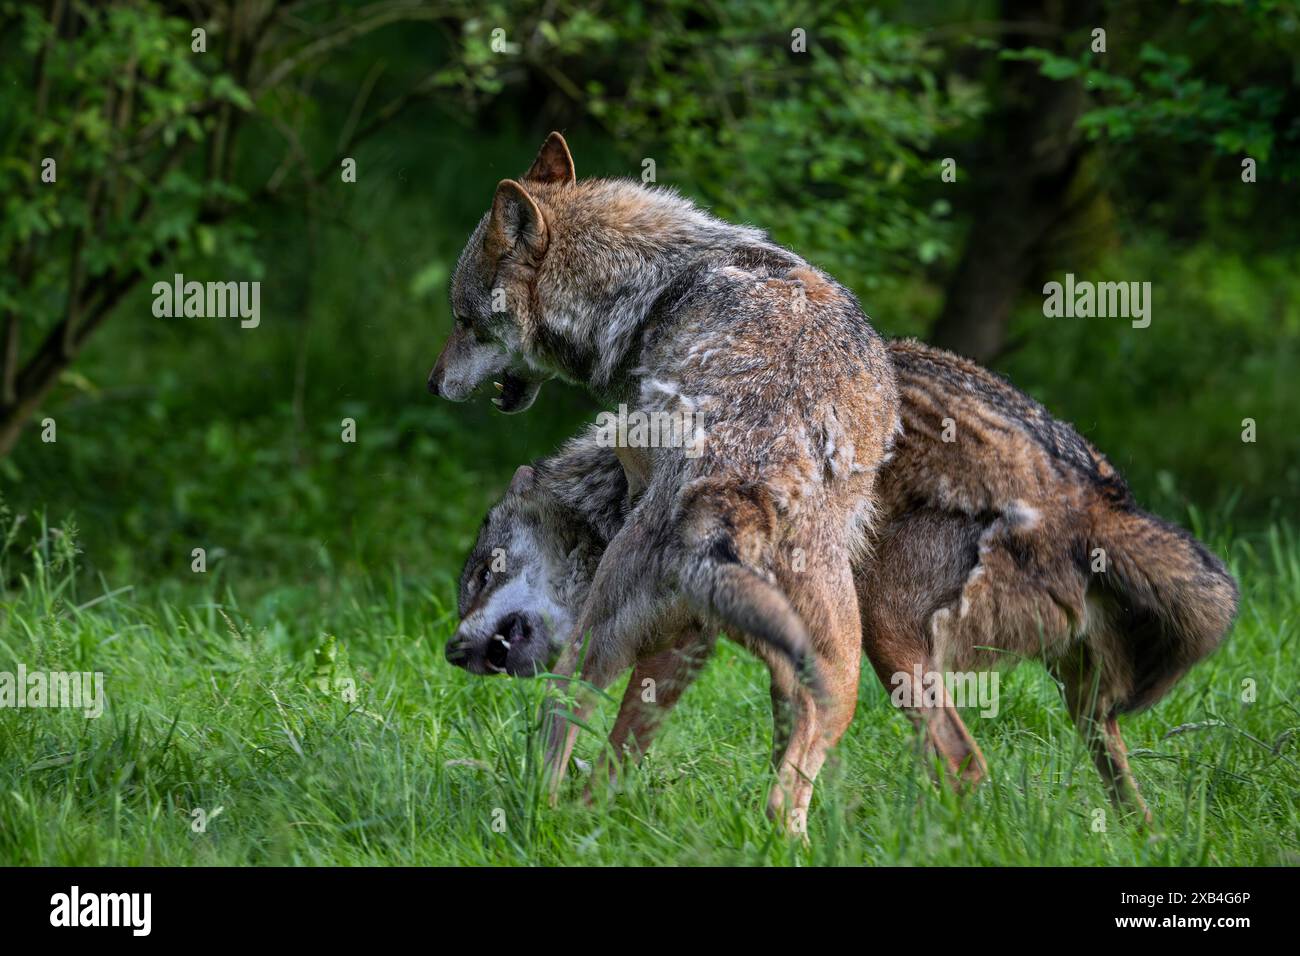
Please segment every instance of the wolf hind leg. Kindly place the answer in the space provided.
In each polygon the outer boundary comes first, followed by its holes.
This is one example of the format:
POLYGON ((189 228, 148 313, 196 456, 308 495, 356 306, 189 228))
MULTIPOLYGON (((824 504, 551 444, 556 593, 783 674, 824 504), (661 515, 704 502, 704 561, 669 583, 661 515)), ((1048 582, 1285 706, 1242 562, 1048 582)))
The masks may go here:
POLYGON ((1050 669, 1061 682, 1066 705, 1079 733, 1087 745, 1109 797, 1120 813, 1137 813, 1144 824, 1151 825, 1153 817, 1139 790, 1138 784, 1129 764, 1127 750, 1118 725, 1114 695, 1106 681, 1103 668, 1097 665, 1094 650, 1082 645, 1051 664, 1050 669))
POLYGON ((789 571, 776 575, 796 612, 807 625, 821 678, 817 691, 802 682, 789 661, 773 653, 771 647, 755 648, 767 661, 771 672, 774 713, 774 762, 778 777, 769 794, 768 815, 783 823, 788 832, 806 837, 807 816, 816 780, 832 748, 840 741, 855 713, 861 661, 861 629, 851 571, 847 560, 835 564, 828 560, 820 560, 802 572, 789 571))
POLYGON ((683 488, 675 504, 672 527, 682 550, 676 581, 689 607, 700 616, 720 622, 729 633, 749 638, 751 643, 767 645, 790 661, 800 678, 816 692, 819 680, 814 651, 805 622, 770 572, 777 519, 776 507, 769 489, 757 483, 713 476, 696 479, 683 488))

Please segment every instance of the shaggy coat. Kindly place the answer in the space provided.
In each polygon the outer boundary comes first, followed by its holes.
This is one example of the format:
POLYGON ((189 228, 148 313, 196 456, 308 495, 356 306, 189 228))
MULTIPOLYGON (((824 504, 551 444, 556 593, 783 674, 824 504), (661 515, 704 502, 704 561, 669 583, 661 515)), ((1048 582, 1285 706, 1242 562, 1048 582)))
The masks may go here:
MULTIPOLYGON (((854 561, 864 649, 881 681, 891 689, 923 672, 1011 666, 1026 658, 1040 659, 1061 681, 1068 710, 1088 744, 1103 780, 1116 804, 1149 817, 1130 769, 1116 718, 1154 704, 1193 665, 1221 643, 1237 610, 1237 586, 1222 562, 1189 534, 1140 509, 1114 467, 1078 433, 997 375, 952 354, 905 339, 887 347, 900 392, 903 430, 876 484, 880 511, 872 548, 854 561)), ((448 647, 448 657, 462 663, 463 645, 477 640, 478 608, 489 608, 487 631, 502 633, 501 620, 523 615, 532 639, 519 648, 523 674, 546 667, 552 634, 569 630, 603 551, 627 514, 629 487, 620 461, 588 433, 521 474, 485 522, 461 582, 461 628, 448 647), (512 556, 506 573, 482 583, 479 572, 495 549, 512 556), (539 608, 558 608, 550 619, 539 608)), ((639 660, 610 739, 614 752, 640 753, 711 650, 713 631, 698 620, 686 620, 671 642, 639 660), (655 686, 654 701, 644 701, 644 687, 655 686)), ((937 707, 912 707, 909 712, 955 782, 974 782, 985 772, 982 755, 947 696, 937 707)), ((777 736, 780 741, 784 717, 777 708, 777 736)), ((923 700, 921 687, 913 687, 912 701, 923 700)))
MULTIPOLYGON (((693 617, 736 633, 769 664, 779 705, 792 716, 768 810, 798 830, 826 751, 848 727, 856 702, 861 636, 851 560, 862 551, 876 499, 875 478, 898 429, 897 392, 882 342, 850 292, 792 252, 773 244, 761 231, 720 221, 671 191, 626 180, 577 180, 564 138, 553 133, 522 181, 505 180, 460 258, 451 286, 457 325, 429 378, 433 392, 463 401, 485 380, 500 376, 499 407, 510 413, 531 405, 543 380, 553 374, 582 385, 606 403, 695 422, 690 440, 621 450, 638 484, 638 501, 608 545, 556 667, 558 675, 572 675, 581 661, 583 681, 602 688, 628 665, 661 652, 683 620, 693 617)), ((578 729, 554 720, 548 760, 554 789, 563 773, 578 729)), ((579 694, 579 717, 591 707, 592 695, 579 694)))

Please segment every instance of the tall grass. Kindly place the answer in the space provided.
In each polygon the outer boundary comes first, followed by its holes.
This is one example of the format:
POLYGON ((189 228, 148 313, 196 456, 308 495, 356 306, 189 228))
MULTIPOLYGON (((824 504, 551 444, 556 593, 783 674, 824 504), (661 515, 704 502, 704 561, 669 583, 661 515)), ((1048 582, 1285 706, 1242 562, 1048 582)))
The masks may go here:
MULTIPOLYGON (((474 678, 445 664, 441 649, 454 624, 448 583, 398 574, 350 577, 324 598, 311 622, 262 606, 246 606, 233 585, 199 584, 178 598, 171 590, 90 588, 77 580, 75 531, 34 520, 39 531, 30 548, 6 547, 0 561, 9 588, 0 607, 0 669, 103 671, 108 703, 99 720, 71 710, 0 709, 0 864, 907 864, 1200 865, 1300 863, 1300 709, 1297 698, 1296 623, 1300 605, 1300 541, 1285 525, 1225 548, 1244 587, 1243 613, 1228 643, 1154 710, 1124 723, 1137 773, 1160 826, 1154 838, 1115 818, 1046 672, 1031 664, 1003 677, 998 717, 965 716, 988 756, 992 779, 964 799, 938 788, 916 755, 914 734, 869 673, 864 675, 858 716, 818 787, 806 845, 783 837, 764 818, 770 727, 765 671, 743 652, 726 644, 679 706, 643 766, 629 772, 621 790, 586 807, 578 798, 581 776, 554 810, 542 798, 537 737, 541 682, 474 678)), ((601 740, 588 733, 578 753, 593 760, 601 740)), ((611 702, 596 716, 597 729, 607 730, 616 708, 611 702)))

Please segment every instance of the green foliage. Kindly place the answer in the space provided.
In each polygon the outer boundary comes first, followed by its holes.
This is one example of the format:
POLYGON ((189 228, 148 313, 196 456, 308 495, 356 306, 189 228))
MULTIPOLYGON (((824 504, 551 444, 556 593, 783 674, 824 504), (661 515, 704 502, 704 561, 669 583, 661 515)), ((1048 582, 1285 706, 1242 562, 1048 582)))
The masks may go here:
POLYGON ((1165 22, 1123 22, 1129 29, 1112 29, 1106 53, 1093 53, 1085 43, 1074 57, 1039 48, 1000 51, 1002 59, 1037 62, 1043 75, 1056 80, 1079 79, 1094 99, 1078 123, 1079 130, 1090 138, 1124 146, 1164 144, 1179 147, 1205 147, 1218 156, 1254 158, 1280 180, 1291 181, 1300 175, 1300 123, 1289 113, 1287 86, 1296 80, 1300 53, 1300 4, 1293 0, 1225 4, 1214 0, 1194 0, 1165 22), (1142 41, 1135 49, 1120 46, 1157 32, 1158 39, 1142 41), (1248 54, 1249 64, 1236 59, 1248 54), (1188 53, 1169 48, 1176 44, 1188 53))
POLYGON ((624 87, 615 93, 596 80, 588 84, 589 108, 605 123, 639 169, 643 157, 655 159, 657 181, 685 187, 726 218, 759 224, 781 241, 864 288, 873 289, 897 272, 951 256, 954 231, 948 200, 932 197, 940 167, 931 152, 936 140, 977 115, 981 104, 976 88, 948 82, 941 72, 943 54, 914 27, 886 21, 880 14, 749 0, 700 10, 688 2, 671 3, 624 23, 609 41, 634 63, 624 87))
POLYGON ((247 265, 247 247, 240 229, 198 225, 205 204, 240 199, 241 192, 169 160, 188 146, 205 142, 214 126, 214 107, 226 103, 245 110, 250 104, 245 93, 226 73, 208 70, 190 51, 190 24, 152 4, 99 7, 77 4, 83 29, 54 43, 44 10, 37 5, 5 4, 0 15, 18 20, 17 44, 25 56, 0 56, 0 84, 8 91, 7 124, 0 145, 0 195, 4 195, 4 214, 0 221, 0 258, 15 263, 30 257, 34 265, 29 276, 20 268, 0 273, 0 311, 11 310, 49 323, 63 312, 69 294, 68 251, 72 247, 80 257, 81 283, 91 283, 102 276, 145 268, 156 251, 173 249, 183 255, 220 248, 228 260, 247 265), (48 157, 57 161, 57 181, 43 183, 41 162, 48 157), (43 92, 32 88, 32 61, 41 58, 43 92))
POLYGON ((1009 356, 1004 370, 1062 417, 1073 422, 1115 462, 1145 503, 1179 520, 1190 503, 1219 507, 1248 524, 1262 515, 1293 516, 1300 497, 1300 432, 1290 425, 1297 394, 1293 371, 1300 360, 1300 261, 1295 253, 1231 254, 1207 242, 1177 253, 1164 242, 1151 238, 1134 241, 1096 265, 1095 274, 1121 278, 1152 277, 1152 326, 1136 330, 1123 318, 1044 318, 1040 306, 1026 306, 1013 326, 1013 334, 1039 344, 1009 356), (1243 419, 1256 421, 1256 442, 1242 442, 1243 419))

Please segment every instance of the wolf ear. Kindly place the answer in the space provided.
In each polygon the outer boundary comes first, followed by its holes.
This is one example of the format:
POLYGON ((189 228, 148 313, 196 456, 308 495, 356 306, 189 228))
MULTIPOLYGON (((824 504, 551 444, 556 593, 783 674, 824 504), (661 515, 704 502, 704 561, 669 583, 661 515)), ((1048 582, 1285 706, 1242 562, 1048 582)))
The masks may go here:
POLYGON ((633 448, 619 445, 615 447, 615 454, 623 468, 628 487, 628 493, 629 501, 635 501, 645 489, 649 481, 651 467, 644 449, 633 448))
POLYGON ((521 465, 516 471, 509 486, 508 493, 513 494, 523 494, 530 490, 534 482, 535 476, 535 471, 530 465, 521 465))
POLYGON ((571 153, 563 136, 558 132, 553 131, 547 137, 532 165, 523 178, 528 181, 570 184, 576 182, 576 173, 571 153))
POLYGON ((519 249, 535 257, 540 256, 545 250, 548 239, 547 227, 539 207, 522 185, 512 179, 499 182, 493 203, 485 242, 493 254, 498 255, 519 249))

